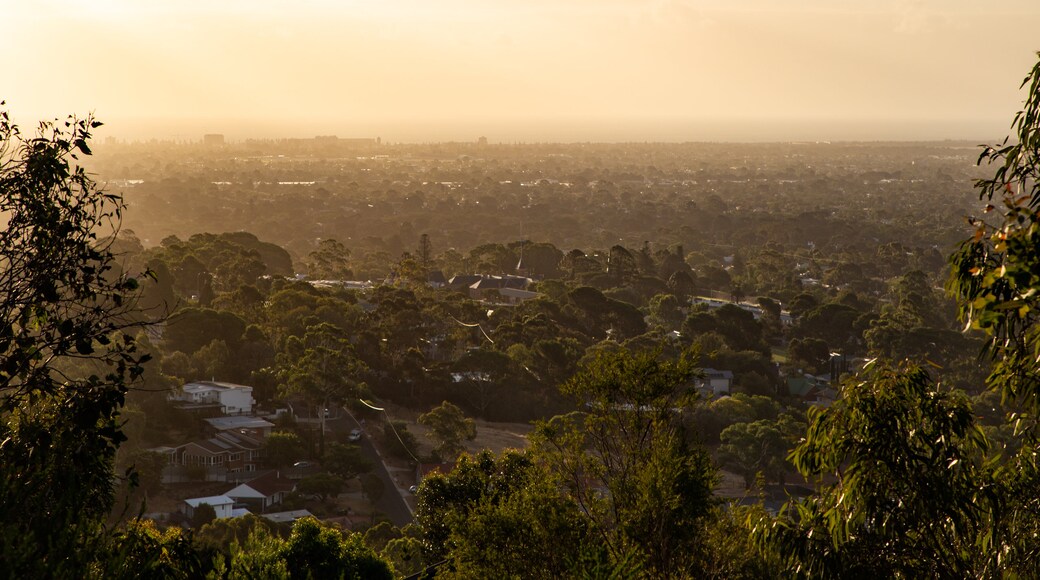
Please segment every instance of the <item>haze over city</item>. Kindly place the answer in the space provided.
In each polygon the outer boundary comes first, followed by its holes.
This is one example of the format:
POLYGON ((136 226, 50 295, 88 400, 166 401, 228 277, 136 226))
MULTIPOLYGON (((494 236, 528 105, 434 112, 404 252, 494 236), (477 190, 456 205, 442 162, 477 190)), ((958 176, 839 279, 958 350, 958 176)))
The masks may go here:
POLYGON ((0 10, 5 24, 0 49, 9 57, 0 91, 20 123, 92 111, 107 124, 97 135, 131 139, 197 139, 204 132, 225 133, 229 139, 335 134, 398 141, 471 140, 484 134, 492 141, 699 141, 996 139, 1007 133, 1007 111, 1019 109, 1023 98, 1016 83, 1033 60, 1040 8, 1036 0, 1010 0, 996 4, 951 0, 859 2, 825 0, 660 1, 656 2, 568 0, 418 2, 414 0, 275 2, 2 0, 0 10))
POLYGON ((0 578, 237 579, 580 578, 759 580, 838 578, 1040 578, 1040 472, 1040 0, 113 0, 0 0, 0 317, 0 578))

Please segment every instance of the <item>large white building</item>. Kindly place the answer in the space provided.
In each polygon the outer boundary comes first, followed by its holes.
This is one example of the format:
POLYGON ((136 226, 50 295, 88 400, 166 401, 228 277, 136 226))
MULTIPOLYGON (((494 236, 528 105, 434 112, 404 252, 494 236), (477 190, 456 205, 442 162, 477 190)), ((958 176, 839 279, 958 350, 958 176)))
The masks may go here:
POLYGON ((171 395, 171 399, 185 403, 189 406, 205 407, 210 406, 219 407, 222 413, 226 415, 251 414, 255 401, 252 395, 253 387, 221 382, 201 381, 185 384, 179 391, 171 395))

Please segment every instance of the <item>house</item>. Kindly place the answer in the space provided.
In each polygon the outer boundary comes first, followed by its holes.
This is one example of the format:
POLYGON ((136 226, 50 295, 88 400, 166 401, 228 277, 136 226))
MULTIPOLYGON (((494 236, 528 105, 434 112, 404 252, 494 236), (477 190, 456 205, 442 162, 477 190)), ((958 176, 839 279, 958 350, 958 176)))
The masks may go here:
POLYGON ((481 275, 456 275, 448 280, 447 285, 449 289, 456 290, 464 290, 469 288, 473 284, 477 282, 481 279, 481 275))
POLYGON ((239 503, 243 503, 259 512, 265 512, 270 507, 281 503, 285 496, 294 489, 295 485, 290 479, 281 476, 281 472, 273 471, 255 478, 232 489, 224 494, 239 503))
POLYGON ((245 435, 252 439, 261 440, 261 441, 269 435, 274 424, 262 418, 250 416, 224 416, 203 419, 216 433, 229 432, 245 435))
MULTIPOLYGON (((763 309, 759 306, 745 302, 736 302, 716 298, 697 296, 690 299, 691 305, 705 305, 711 310, 717 309, 728 304, 734 305, 752 314, 755 320, 759 320, 763 317, 764 313, 763 309)), ((784 326, 789 326, 794 323, 794 319, 788 311, 781 310, 779 317, 780 323, 784 326)))
MULTIPOLYGON (((209 471, 221 471, 234 473, 243 471, 248 472, 256 471, 260 464, 262 441, 240 433, 222 432, 212 438, 204 440, 196 440, 175 448, 172 464, 180 466, 191 467, 193 466, 204 467, 209 471)), ((206 479, 215 479, 208 475, 206 479)))
POLYGON ((185 513, 188 518, 194 518, 195 510, 202 504, 210 505, 214 510, 217 519, 222 519, 234 517, 234 501, 229 497, 225 495, 197 498, 192 498, 184 500, 184 509, 185 513))
POLYGON ((509 288, 508 287, 498 289, 498 293, 501 297, 501 301, 510 304, 516 304, 542 296, 540 293, 516 288, 509 288))
POLYGON ((255 403, 252 395, 253 387, 222 382, 206 381, 187 383, 177 392, 170 395, 170 400, 181 403, 181 408, 189 410, 217 409, 225 415, 251 414, 255 403))
POLYGON ((702 369, 703 376, 695 379, 695 386, 703 395, 717 397, 729 394, 730 392, 733 380, 733 372, 726 370, 718 370, 710 368, 702 369))
POLYGON ((482 276, 468 287, 468 292, 470 297, 475 300, 497 300, 501 295, 499 290, 508 289, 525 290, 532 280, 522 276, 503 275, 505 276, 482 276))
POLYGON ((260 516, 275 523, 290 523, 306 517, 313 517, 312 513, 305 509, 297 510, 278 512, 263 514, 260 516))
POLYGON ((441 270, 435 270, 428 273, 427 278, 427 284, 433 288, 443 288, 448 282, 441 270))
POLYGON ((799 377, 787 377, 788 392, 791 396, 799 398, 812 405, 828 407, 837 399, 838 392, 831 386, 830 375, 816 376, 806 373, 799 377))

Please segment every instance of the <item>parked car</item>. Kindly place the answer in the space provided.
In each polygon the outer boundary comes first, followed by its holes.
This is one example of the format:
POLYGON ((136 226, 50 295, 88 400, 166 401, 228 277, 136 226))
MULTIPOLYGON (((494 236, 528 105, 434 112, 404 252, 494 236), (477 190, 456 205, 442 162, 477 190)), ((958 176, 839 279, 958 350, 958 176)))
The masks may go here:
POLYGON ((359 429, 353 429, 348 436, 348 440, 352 442, 358 442, 362 437, 362 431, 359 429))

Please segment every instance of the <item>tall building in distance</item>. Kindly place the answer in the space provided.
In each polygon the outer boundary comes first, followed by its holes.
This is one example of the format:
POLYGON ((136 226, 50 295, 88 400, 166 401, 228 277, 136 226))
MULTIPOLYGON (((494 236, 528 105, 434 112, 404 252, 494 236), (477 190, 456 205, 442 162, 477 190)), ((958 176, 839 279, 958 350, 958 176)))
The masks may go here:
POLYGON ((203 144, 207 146, 221 146, 225 144, 225 138, 223 134, 204 134, 203 137, 203 144))

